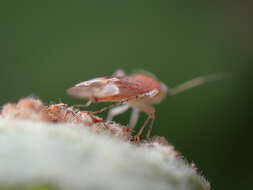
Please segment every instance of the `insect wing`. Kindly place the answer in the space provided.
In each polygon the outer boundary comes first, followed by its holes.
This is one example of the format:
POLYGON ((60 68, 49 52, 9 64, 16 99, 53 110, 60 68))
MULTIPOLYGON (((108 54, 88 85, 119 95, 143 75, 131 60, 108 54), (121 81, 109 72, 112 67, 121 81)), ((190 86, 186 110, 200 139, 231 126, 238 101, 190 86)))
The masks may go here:
POLYGON ((121 80, 116 82, 121 94, 130 95, 136 95, 146 93, 154 90, 155 89, 159 89, 159 84, 157 81, 150 77, 149 76, 141 75, 136 74, 131 76, 122 78, 121 80))
POLYGON ((114 84, 113 82, 118 80, 118 79, 113 77, 111 78, 103 77, 101 78, 97 78, 82 82, 67 90, 67 93, 73 96, 81 98, 87 98, 91 99, 95 97, 98 98, 106 96, 110 96, 118 94, 118 89, 114 84))

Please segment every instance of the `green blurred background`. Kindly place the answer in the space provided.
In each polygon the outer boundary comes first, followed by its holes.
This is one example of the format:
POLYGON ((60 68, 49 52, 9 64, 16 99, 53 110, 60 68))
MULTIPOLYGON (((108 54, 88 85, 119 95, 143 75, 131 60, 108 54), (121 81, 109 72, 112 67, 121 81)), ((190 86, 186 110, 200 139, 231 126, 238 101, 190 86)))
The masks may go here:
MULTIPOLYGON (((86 102, 66 95, 65 90, 78 82, 99 76, 111 75, 115 70, 120 68, 129 73, 139 69, 150 71, 170 87, 200 75, 225 72, 233 73, 233 77, 204 85, 167 99, 157 106, 156 119, 152 134, 166 137, 190 162, 194 161, 203 175, 210 181, 213 189, 250 189, 250 182, 253 178, 251 165, 252 159, 251 151, 252 121, 252 60, 252 3, 245 1, 178 0, 132 1, 109 0, 105 1, 38 1, 15 0, 11 1, 1 1, 0 12, 0 93, 0 105, 9 102, 16 102, 19 98, 31 95, 41 98, 47 105, 52 101, 57 103, 59 98, 66 104, 78 104, 86 102)), ((127 124, 129 113, 116 117, 116 121, 127 124)), ((138 127, 144 120, 146 115, 142 114, 138 127)), ((102 105, 92 105, 90 109, 96 109, 102 105)))

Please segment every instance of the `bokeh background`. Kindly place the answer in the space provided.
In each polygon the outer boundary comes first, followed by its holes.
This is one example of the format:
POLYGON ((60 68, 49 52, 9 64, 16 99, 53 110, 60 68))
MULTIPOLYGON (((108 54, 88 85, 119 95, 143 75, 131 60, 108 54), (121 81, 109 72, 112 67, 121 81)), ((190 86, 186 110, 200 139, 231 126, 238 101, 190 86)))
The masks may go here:
MULTIPOLYGON (((190 162, 194 161, 203 175, 210 181, 213 189, 250 189, 253 177, 251 164, 252 160, 252 89, 252 33, 252 3, 245 1, 222 0, 218 1, 204 0, 199 1, 195 0, 161 0, 151 1, 147 0, 127 1, 110 0, 104 1, 63 1, 37 1, 15 0, 13 1, 1 1, 0 12, 0 105, 9 102, 16 102, 19 98, 31 95, 41 98, 45 104, 58 103, 60 98, 66 104, 78 104, 86 102, 66 95, 65 90, 78 82, 99 76, 111 75, 115 70, 120 68, 129 73, 139 69, 150 71, 166 84, 171 87, 197 76, 213 73, 232 73, 232 77, 204 85, 167 99, 157 106, 156 119, 152 134, 166 137, 190 162)), ((116 118, 116 121, 127 124, 130 111, 116 118)), ((90 109, 96 109, 104 105, 91 105, 90 109)), ((138 127, 144 120, 146 115, 142 114, 138 127)))

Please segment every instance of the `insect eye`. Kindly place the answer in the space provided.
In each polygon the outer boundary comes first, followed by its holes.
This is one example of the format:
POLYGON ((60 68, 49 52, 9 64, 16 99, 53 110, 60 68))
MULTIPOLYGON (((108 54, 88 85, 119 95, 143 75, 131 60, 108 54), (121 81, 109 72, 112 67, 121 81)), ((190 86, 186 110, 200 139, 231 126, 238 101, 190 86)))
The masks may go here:
POLYGON ((170 89, 168 89, 168 87, 164 84, 162 82, 161 86, 161 90, 165 97, 166 97, 170 95, 170 89))

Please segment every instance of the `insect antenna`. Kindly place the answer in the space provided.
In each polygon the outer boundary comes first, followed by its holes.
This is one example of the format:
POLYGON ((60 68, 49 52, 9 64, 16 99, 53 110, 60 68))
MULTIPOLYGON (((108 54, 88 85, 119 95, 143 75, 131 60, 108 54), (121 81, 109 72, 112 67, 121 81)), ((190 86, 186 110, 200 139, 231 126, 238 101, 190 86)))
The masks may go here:
POLYGON ((195 78, 191 80, 185 82, 169 90, 169 95, 172 96, 185 91, 187 90, 203 84, 209 82, 221 79, 225 77, 227 75, 223 74, 211 74, 204 76, 195 78))

